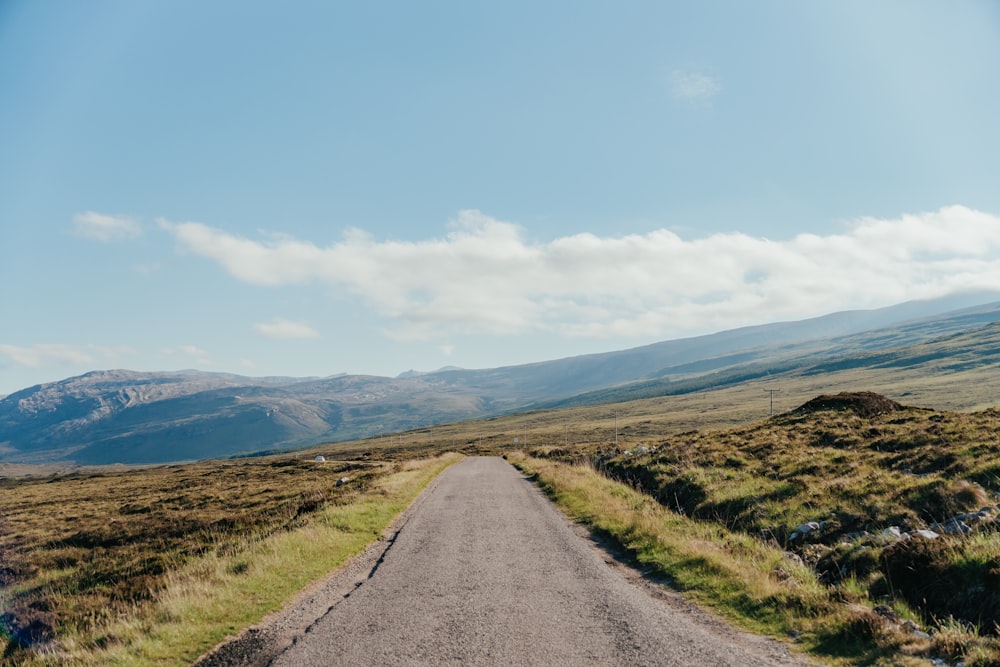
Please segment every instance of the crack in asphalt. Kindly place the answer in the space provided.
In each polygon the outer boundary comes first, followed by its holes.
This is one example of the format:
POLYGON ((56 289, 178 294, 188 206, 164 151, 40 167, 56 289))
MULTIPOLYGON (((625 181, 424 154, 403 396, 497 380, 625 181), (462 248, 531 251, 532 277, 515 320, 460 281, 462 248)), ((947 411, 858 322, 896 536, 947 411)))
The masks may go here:
POLYGON ((241 632, 238 636, 222 642, 195 662, 196 667, 269 667, 315 626, 323 618, 331 613, 362 586, 372 579, 414 513, 436 490, 439 479, 435 477, 408 508, 401 513, 380 539, 368 546, 364 552, 347 563, 324 581, 307 588, 299 597, 280 612, 241 632), (318 608, 317 601, 335 599, 336 603, 318 608))
POLYGON ((536 486, 498 457, 470 457, 435 480, 382 536, 346 568, 303 593, 298 601, 229 644, 220 645, 203 667, 263 666, 460 664, 465 665, 667 665, 680 664, 742 667, 807 664, 781 643, 739 631, 662 588, 657 577, 641 564, 630 567, 602 548, 594 535, 559 512, 536 486))
MULTIPOLYGON (((385 560, 388 553, 393 547, 408 523, 414 511, 426 501, 427 497, 434 494, 435 490, 434 485, 427 489, 418 498, 403 514, 397 527, 391 535, 377 543, 386 545, 381 550, 366 576, 357 579, 354 583, 353 587, 327 608, 326 611, 313 620, 302 632, 295 633, 285 647, 270 658, 266 663, 267 667, 271 667, 289 650, 307 635, 312 633, 317 626, 364 585, 372 579, 385 560)), ((366 560, 370 560, 374 554, 370 554, 366 560)))
MULTIPOLYGON (((318 624, 366 583, 372 579, 385 560, 386 556, 395 544, 405 525, 405 521, 392 535, 384 540, 385 546, 366 576, 356 582, 351 590, 343 594, 338 600, 328 607, 326 611, 307 626, 302 633, 298 633, 292 638, 291 645, 296 643, 307 634, 311 633, 318 624)), ((283 650, 271 659, 267 664, 272 665, 285 651, 283 650)))

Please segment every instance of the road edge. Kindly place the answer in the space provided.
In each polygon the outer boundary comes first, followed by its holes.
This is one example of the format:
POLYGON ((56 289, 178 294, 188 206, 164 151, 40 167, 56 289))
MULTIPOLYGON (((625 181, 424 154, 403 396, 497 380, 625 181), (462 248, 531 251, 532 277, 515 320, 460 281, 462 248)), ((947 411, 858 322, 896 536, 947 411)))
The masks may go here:
POLYGON ((259 623, 243 629, 238 635, 224 640, 192 662, 193 667, 227 667, 237 665, 249 667, 266 667, 342 600, 346 598, 374 573, 399 533, 414 513, 437 488, 441 475, 453 466, 449 465, 434 477, 409 505, 396 516, 377 538, 360 553, 332 572, 308 585, 293 597, 282 609, 267 615, 259 623))

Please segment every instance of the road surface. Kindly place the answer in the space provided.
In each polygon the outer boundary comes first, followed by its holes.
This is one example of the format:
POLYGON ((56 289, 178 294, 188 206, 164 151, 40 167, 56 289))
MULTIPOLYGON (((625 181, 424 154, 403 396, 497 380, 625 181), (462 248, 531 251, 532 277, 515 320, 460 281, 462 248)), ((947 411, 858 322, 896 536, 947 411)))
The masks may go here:
POLYGON ((202 665, 269 664, 278 666, 341 665, 728 665, 738 666, 802 664, 781 644, 739 632, 677 600, 668 601, 627 580, 573 526, 532 483, 500 457, 474 457, 452 466, 424 493, 367 571, 344 572, 301 604, 299 610, 273 620, 206 658, 202 665))

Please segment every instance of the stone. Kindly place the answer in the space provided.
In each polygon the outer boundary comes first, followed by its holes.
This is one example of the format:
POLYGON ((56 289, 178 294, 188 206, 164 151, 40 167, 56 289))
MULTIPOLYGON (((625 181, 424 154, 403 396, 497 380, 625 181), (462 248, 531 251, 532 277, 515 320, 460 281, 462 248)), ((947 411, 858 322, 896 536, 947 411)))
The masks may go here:
POLYGON ((789 540, 793 541, 806 536, 814 532, 819 531, 821 527, 821 522, 806 522, 798 526, 793 533, 789 536, 789 540))
POLYGON ((967 534, 971 532, 971 528, 961 520, 953 517, 945 522, 932 524, 930 527, 931 530, 939 533, 950 534, 967 534))
POLYGON ((800 556, 792 552, 784 551, 784 557, 788 560, 797 565, 802 566, 804 565, 804 562, 800 556))
POLYGON ((909 533, 903 531, 897 526, 890 526, 882 531, 879 537, 883 541, 895 541, 906 540, 910 538, 909 533))

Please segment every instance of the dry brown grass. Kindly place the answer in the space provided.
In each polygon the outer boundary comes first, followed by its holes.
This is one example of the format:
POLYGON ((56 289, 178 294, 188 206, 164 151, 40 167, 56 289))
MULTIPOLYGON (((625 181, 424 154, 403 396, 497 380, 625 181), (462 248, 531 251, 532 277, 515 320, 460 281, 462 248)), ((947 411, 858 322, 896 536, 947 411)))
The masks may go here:
MULTIPOLYGON (((311 456, 289 456, 32 479, 3 480, 0 486, 0 575, 3 630, 9 640, 3 658, 8 662, 35 661, 46 652, 72 646, 77 656, 99 656, 102 650, 120 650, 122 627, 143 635, 142 612, 177 597, 179 585, 199 592, 212 587, 237 591, 255 572, 257 589, 219 621, 223 627, 247 610, 272 608, 276 597, 286 596, 321 573, 285 560, 270 576, 264 563, 282 560, 281 536, 323 547, 328 555, 343 547, 345 557, 378 537, 378 531, 423 482, 413 482, 426 465, 403 461, 313 461, 311 456), (338 480, 346 475, 351 481, 338 487, 338 480)), ((101 664, 100 657, 80 660, 101 664)), ((320 558, 320 566, 336 566, 320 558)), ((123 664, 135 662, 126 655, 123 664)))

